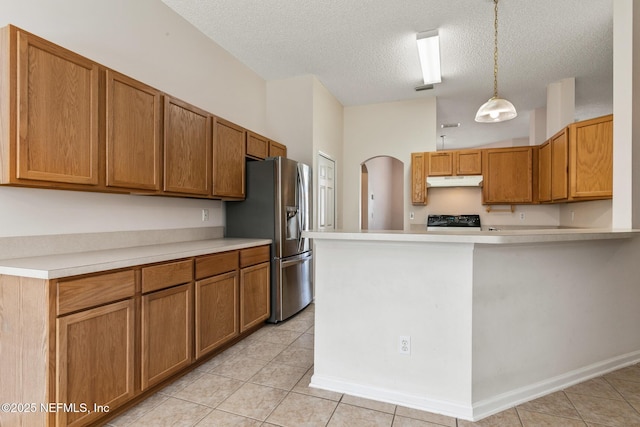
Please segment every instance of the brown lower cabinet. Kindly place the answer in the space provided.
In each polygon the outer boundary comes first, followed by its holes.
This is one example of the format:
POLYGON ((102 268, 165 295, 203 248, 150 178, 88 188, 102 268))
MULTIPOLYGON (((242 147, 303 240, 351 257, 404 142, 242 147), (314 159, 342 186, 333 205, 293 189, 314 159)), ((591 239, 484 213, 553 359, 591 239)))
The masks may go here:
POLYGON ((201 358, 232 339, 239 335, 238 302, 238 275, 237 270, 196 281, 196 358, 201 358))
POLYGON ((192 331, 193 327, 192 314, 192 293, 193 285, 190 283, 154 292, 142 296, 141 312, 142 316, 142 343, 141 368, 142 390, 149 388, 191 364, 192 360, 192 331))
POLYGON ((230 251, 221 253, 199 257, 195 261, 196 294, 195 301, 195 355, 198 360, 233 339, 239 335, 239 288, 238 279, 239 257, 238 251, 230 251))
POLYGON ((268 246, 263 246, 255 248, 247 249, 240 251, 240 305, 241 309, 240 314, 240 332, 243 332, 265 321, 270 315, 270 250, 268 246))
POLYGON ((104 414, 99 411, 94 411, 94 405, 112 410, 134 397, 134 299, 129 299, 57 318, 56 359, 57 395, 53 402, 72 404, 74 410, 60 410, 55 412, 55 421, 57 426, 83 426, 100 418, 104 414))
POLYGON ((34 402, 39 411, 15 413, 0 412, 0 425, 45 427, 102 425, 133 399, 153 392, 164 383, 189 370, 197 360, 203 360, 259 328, 269 315, 269 245, 80 276, 50 280, 0 275, 0 308, 3 330, 0 358, 0 402, 34 402), (43 412, 40 405, 52 408, 43 412))

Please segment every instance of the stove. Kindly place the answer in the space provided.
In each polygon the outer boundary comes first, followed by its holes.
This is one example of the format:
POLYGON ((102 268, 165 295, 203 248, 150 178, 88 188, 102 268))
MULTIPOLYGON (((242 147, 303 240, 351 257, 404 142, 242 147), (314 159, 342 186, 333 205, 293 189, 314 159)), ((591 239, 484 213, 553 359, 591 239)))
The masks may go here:
POLYGON ((470 232, 481 231, 480 215, 428 215, 427 224, 427 231, 459 231, 470 232))

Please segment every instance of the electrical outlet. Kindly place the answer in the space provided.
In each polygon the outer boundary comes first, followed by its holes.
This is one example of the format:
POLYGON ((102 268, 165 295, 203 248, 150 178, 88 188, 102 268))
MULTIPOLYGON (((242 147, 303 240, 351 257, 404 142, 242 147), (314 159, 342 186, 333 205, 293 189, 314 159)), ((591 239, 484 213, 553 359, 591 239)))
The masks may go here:
POLYGON ((209 210, 207 209, 202 209, 202 222, 209 221, 209 210))
POLYGON ((525 219, 525 213, 523 212, 521 212, 519 216, 521 221, 524 221, 525 219))
POLYGON ((401 354, 405 354, 409 355, 411 352, 411 337, 409 336, 401 336, 399 337, 399 341, 398 352, 401 354))
POLYGON ((575 213, 574 211, 570 211, 570 216, 571 214, 570 220, 573 222, 575 218, 575 213))
POLYGON ((414 213, 415 212, 410 212, 409 218, 411 219, 409 220, 413 220, 415 218, 414 213))

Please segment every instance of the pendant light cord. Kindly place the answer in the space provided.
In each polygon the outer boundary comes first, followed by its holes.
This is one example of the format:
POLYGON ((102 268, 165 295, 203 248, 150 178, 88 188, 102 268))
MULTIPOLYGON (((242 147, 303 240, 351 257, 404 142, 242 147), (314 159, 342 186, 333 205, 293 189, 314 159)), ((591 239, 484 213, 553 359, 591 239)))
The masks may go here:
POLYGON ((494 26, 495 31, 494 34, 494 98, 498 98, 498 76, 497 78, 498 72, 498 0, 494 0, 494 15, 495 13, 494 26))

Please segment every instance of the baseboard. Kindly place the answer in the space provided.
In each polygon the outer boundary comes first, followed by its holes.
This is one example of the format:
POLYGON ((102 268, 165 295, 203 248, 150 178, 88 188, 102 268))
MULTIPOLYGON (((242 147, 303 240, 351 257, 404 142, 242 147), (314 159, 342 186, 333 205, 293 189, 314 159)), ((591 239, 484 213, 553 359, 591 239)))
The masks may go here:
POLYGON ((463 402, 448 401, 389 389, 359 384, 333 377, 314 374, 311 379, 310 387, 317 388, 398 405, 471 421, 477 421, 499 412, 588 380, 625 367, 640 362, 640 351, 630 353, 609 359, 536 383, 523 387, 468 405, 463 402))
POLYGON ((515 406, 538 398, 551 393, 562 390, 574 385, 605 374, 625 367, 640 362, 640 351, 634 352, 608 359, 552 378, 507 392, 481 401, 473 403, 473 422, 515 406))
POLYGON ((375 387, 358 384, 336 378, 314 374, 311 379, 310 387, 331 391, 393 404, 453 417, 471 420, 472 415, 472 406, 461 402, 447 401, 399 391, 385 388, 375 387))

